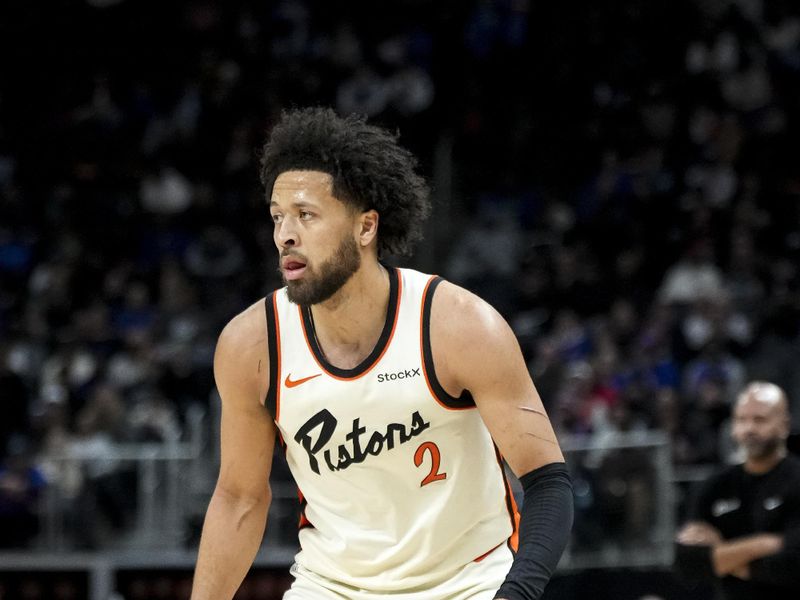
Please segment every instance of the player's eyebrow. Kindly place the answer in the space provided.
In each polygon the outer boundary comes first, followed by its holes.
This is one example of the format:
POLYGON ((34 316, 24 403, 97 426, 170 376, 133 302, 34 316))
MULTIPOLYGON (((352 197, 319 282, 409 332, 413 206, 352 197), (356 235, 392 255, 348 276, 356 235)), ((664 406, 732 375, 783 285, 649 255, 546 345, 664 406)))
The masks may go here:
MULTIPOLYGON (((292 202, 289 206, 292 208, 307 208, 318 209, 319 207, 318 205, 312 202, 300 200, 292 202)), ((280 204, 276 200, 271 200, 269 206, 272 207, 280 207, 280 204)))

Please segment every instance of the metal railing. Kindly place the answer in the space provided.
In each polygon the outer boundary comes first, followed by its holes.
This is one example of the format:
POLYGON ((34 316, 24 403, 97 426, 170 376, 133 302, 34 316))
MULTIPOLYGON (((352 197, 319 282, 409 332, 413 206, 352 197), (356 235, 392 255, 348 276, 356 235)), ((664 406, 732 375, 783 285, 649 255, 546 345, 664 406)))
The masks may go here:
MULTIPOLYGON (((697 473, 675 472, 672 465, 669 439, 661 432, 648 431, 599 437, 563 437, 561 442, 573 479, 576 507, 576 520, 572 541, 562 561, 563 569, 610 566, 668 565, 672 559, 672 540, 676 523, 677 483, 683 479, 696 480, 708 472, 707 468, 696 468, 697 473)), ((165 444, 141 444, 115 445, 98 460, 115 463, 117 471, 131 473, 134 516, 123 530, 116 530, 100 542, 96 549, 119 550, 177 550, 187 547, 192 527, 199 527, 212 488, 215 471, 214 448, 199 434, 188 442, 165 444)), ((55 479, 47 488, 43 497, 41 514, 42 532, 34 549, 40 552, 61 552, 85 549, 73 539, 75 522, 66 493, 55 479)), ((272 484, 273 497, 265 546, 280 548, 296 547, 297 495, 291 480, 272 484)), ((92 459, 69 456, 51 456, 46 458, 52 471, 85 470, 92 459)))
MULTIPOLYGON (((187 493, 190 489, 191 472, 199 456, 198 450, 190 444, 116 444, 101 460, 116 463, 114 474, 133 473, 135 483, 129 491, 135 494, 133 526, 117 533, 118 539, 116 545, 124 539, 124 546, 143 548, 173 548, 181 545, 187 493)), ((62 551, 73 546, 65 521, 70 521, 71 500, 59 484, 50 484, 45 491, 42 504, 43 535, 37 546, 48 551, 62 551)), ((83 472, 87 463, 94 459, 83 459, 70 456, 49 456, 45 459, 52 470, 61 471, 69 469, 83 472)), ((82 485, 92 487, 92 480, 87 480, 82 485)))
POLYGON ((564 570, 616 567, 666 567, 672 563, 677 500, 670 442, 667 435, 658 431, 640 431, 585 437, 565 436, 560 441, 573 481, 575 500, 575 520, 571 542, 559 566, 564 570))
MULTIPOLYGON (((196 431, 186 443, 118 445, 101 458, 135 472, 135 512, 129 528, 97 551, 81 551, 72 544, 65 523, 64 492, 52 484, 44 497, 42 517, 43 531, 35 548, 22 552, 0 553, 0 572, 51 572, 80 570, 87 573, 91 600, 107 600, 113 596, 115 573, 126 570, 169 569, 191 571, 196 555, 194 544, 187 543, 187 526, 192 516, 201 521, 216 477, 215 449, 204 432, 214 431, 212 414, 212 426, 200 418, 194 425, 196 431)), ((678 484, 702 479, 708 468, 676 472, 671 462, 670 439, 661 432, 649 431, 589 437, 561 437, 561 442, 575 486, 576 517, 572 540, 559 567, 564 572, 590 568, 666 567, 671 564, 678 484)), ((273 498, 266 538, 254 566, 287 569, 296 551, 297 497, 293 483, 280 481, 273 484, 273 498)), ((77 468, 83 459, 73 456, 49 457, 53 469, 77 468)))
POLYGON ((100 452, 71 452, 68 447, 64 453, 43 455, 38 461, 48 480, 40 501, 40 535, 32 548, 39 552, 60 552, 80 550, 127 549, 174 549, 184 546, 187 519, 196 508, 195 497, 204 497, 209 486, 208 437, 204 432, 207 422, 206 414, 199 410, 190 410, 187 416, 186 441, 157 443, 105 444, 100 452), (102 528, 102 511, 93 511, 85 506, 98 492, 100 481, 117 481, 115 501, 125 505, 117 508, 130 512, 123 526, 119 526, 87 545, 87 528, 102 528), (94 471, 102 471, 102 477, 92 476, 94 471))

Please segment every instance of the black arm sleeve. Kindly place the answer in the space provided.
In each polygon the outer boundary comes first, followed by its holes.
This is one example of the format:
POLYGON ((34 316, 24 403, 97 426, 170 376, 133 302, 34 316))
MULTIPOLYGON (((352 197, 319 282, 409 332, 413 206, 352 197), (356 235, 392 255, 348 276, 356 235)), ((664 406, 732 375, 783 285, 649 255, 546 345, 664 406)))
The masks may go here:
POLYGON ((524 499, 520 518, 519 547, 510 571, 494 598, 511 600, 538 600, 557 565, 569 538, 573 519, 573 499, 571 481, 564 463, 552 463, 536 469, 520 478, 524 491, 524 499))

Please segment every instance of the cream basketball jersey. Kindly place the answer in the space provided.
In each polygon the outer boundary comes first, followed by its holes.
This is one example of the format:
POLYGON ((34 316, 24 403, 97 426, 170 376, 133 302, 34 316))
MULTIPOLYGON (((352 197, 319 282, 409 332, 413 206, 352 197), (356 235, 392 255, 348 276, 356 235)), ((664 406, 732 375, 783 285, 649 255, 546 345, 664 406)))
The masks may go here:
MULTIPOLYGON (((328 363, 317 343, 310 311, 289 302, 284 287, 266 298, 270 358, 270 391, 265 402, 279 428, 289 465, 301 493, 303 512, 299 537, 302 548, 295 561, 302 568, 355 589, 386 593, 432 588, 505 542, 512 544, 516 533, 516 511, 498 452, 467 391, 458 399, 447 394, 437 380, 432 360, 429 324, 432 297, 441 279, 406 269, 390 269, 390 299, 383 332, 373 352, 355 369, 343 370, 328 363)), ((481 352, 479 347, 462 349, 466 352, 481 352)))

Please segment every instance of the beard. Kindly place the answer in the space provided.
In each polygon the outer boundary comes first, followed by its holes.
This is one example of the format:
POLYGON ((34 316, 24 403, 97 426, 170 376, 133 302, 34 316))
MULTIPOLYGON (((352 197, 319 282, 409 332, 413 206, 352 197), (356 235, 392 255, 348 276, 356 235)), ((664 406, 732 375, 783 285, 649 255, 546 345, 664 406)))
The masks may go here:
POLYGON ((331 258, 322 263, 318 269, 306 265, 306 275, 301 279, 288 281, 283 277, 283 281, 287 288, 287 296, 290 301, 301 306, 309 306, 322 303, 326 301, 336 294, 361 266, 361 257, 358 246, 351 237, 345 237, 331 258))
POLYGON ((740 446, 744 451, 747 457, 751 459, 760 460, 768 458, 779 453, 783 442, 781 438, 775 437, 769 438, 749 438, 741 441, 740 446))

